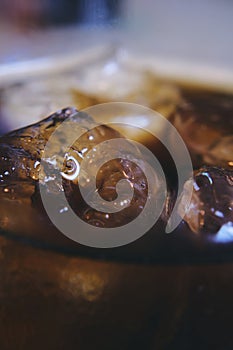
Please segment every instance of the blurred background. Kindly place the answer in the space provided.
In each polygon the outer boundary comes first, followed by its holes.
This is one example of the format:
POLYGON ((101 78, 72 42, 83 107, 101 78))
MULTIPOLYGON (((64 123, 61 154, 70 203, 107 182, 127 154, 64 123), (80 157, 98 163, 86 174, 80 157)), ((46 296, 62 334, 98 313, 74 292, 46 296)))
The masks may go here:
POLYGON ((34 122, 59 108, 74 104, 71 89, 93 94, 94 98, 99 95, 130 84, 135 85, 135 80, 130 78, 138 73, 132 72, 128 75, 119 62, 126 57, 131 57, 130 67, 139 62, 146 69, 155 69, 157 75, 189 80, 206 81, 210 84, 223 87, 229 86, 233 91, 233 47, 232 43, 233 23, 233 2, 229 0, 199 0, 193 1, 179 0, 34 0, 0 0, 0 133, 34 122), (66 71, 70 75, 62 75, 66 71))
POLYGON ((199 0, 193 1, 185 0, 61 0, 0 0, 0 63, 6 63, 51 54, 56 54, 74 50, 81 50, 89 46, 100 43, 119 42, 128 48, 140 53, 151 53, 176 59, 206 62, 216 65, 223 65, 233 69, 233 47, 232 43, 233 23, 232 19, 233 13, 233 2, 229 0, 199 0))

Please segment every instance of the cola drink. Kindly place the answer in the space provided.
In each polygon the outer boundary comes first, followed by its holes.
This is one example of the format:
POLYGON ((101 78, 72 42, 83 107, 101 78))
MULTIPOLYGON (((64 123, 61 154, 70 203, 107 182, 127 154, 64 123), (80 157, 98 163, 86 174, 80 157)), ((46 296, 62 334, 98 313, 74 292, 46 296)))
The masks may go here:
MULTIPOLYGON (((168 235, 164 231, 167 218, 176 199, 175 183, 175 171, 168 171, 169 192, 163 214, 154 227, 145 235, 131 244, 119 248, 97 249, 78 245, 58 236, 46 220, 38 198, 37 183, 36 153, 27 157, 31 142, 35 142, 36 134, 43 145, 44 139, 35 133, 30 142, 26 137, 32 136, 33 127, 28 135, 22 130, 2 138, 1 188, 3 200, 1 210, 1 233, 0 268, 2 280, 0 291, 1 304, 0 313, 1 324, 0 333, 1 349, 85 349, 156 349, 205 349, 214 346, 226 350, 232 348, 232 313, 231 298, 233 289, 231 281, 232 269, 232 172, 230 165, 233 153, 228 153, 227 160, 223 158, 213 164, 213 158, 206 155, 202 143, 199 151, 191 145, 190 133, 186 133, 189 120, 196 132, 200 126, 200 120, 186 114, 186 107, 181 107, 174 115, 174 123, 184 137, 196 160, 193 180, 186 182, 179 201, 179 213, 184 214, 184 219, 174 232, 168 235), (184 198, 190 187, 194 189, 190 207, 184 208, 184 198), (24 218, 25 206, 18 212, 20 200, 31 207, 31 217, 24 218), (16 218, 28 228, 26 234, 17 223, 16 218), (17 175, 11 168, 18 164, 17 175), (26 163, 19 163, 22 156, 26 158, 26 163), (40 214, 35 224, 35 212, 40 214), (185 122, 177 124, 178 117, 185 122), (30 180, 24 175, 30 172, 30 180), (14 181, 8 182, 11 174, 14 181), (27 144, 20 148, 22 141, 27 144), (40 219, 43 223, 40 229, 40 219)), ((124 174, 132 179, 133 166, 125 173, 128 164, 117 162, 108 166, 99 178, 99 186, 103 196, 114 196, 111 186, 124 174), (111 169, 115 169, 115 175, 111 178, 111 169)), ((75 205, 77 198, 72 189, 75 184, 66 179, 73 174, 73 163, 66 162, 64 187, 71 204, 75 205)), ((205 123, 209 116, 207 106, 209 100, 204 99, 203 106, 198 102, 193 103, 198 115, 205 109, 204 129, 212 130, 215 122, 205 123)), ((59 113, 40 126, 48 131, 55 120, 69 116, 74 111, 69 109, 59 113)), ((218 124, 222 122, 221 98, 212 93, 213 102, 218 106, 218 124)), ((93 225, 106 223, 92 212, 85 220, 92 220, 93 225)), ((80 201, 79 215, 89 215, 88 209, 80 201)), ((145 194, 145 187, 137 188, 136 196, 141 200, 145 194)), ((145 141, 155 154, 161 145, 145 141)), ((97 128, 95 133, 115 133, 115 130, 97 128)), ((136 168, 137 179, 142 184, 142 175, 136 168)), ((184 95, 184 100, 187 105, 190 97, 184 95)), ((223 125, 224 137, 229 134, 223 125)), ((226 96, 231 102, 233 97, 226 96)))

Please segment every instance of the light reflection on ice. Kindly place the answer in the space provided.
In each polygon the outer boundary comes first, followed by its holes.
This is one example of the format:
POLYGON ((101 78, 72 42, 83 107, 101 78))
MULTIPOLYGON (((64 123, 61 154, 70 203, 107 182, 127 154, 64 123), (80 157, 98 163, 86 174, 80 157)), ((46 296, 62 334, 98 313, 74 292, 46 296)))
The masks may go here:
POLYGON ((216 235, 213 236, 213 241, 217 243, 226 243, 233 242, 233 223, 229 222, 225 224, 221 227, 221 228, 216 235))

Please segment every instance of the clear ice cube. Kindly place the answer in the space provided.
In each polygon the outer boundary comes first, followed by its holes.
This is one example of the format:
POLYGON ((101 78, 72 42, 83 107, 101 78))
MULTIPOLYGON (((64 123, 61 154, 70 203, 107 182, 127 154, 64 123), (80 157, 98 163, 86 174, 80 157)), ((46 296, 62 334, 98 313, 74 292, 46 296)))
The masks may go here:
POLYGON ((204 232, 211 233, 216 233, 226 224, 229 228, 233 223, 233 172, 229 170, 225 170, 217 167, 204 167, 194 172, 194 180, 189 180, 185 183, 183 192, 180 199, 179 208, 179 213, 184 219, 192 230, 193 232, 198 233, 204 232), (192 197, 191 202, 187 208, 186 202, 186 195, 192 191, 192 197))

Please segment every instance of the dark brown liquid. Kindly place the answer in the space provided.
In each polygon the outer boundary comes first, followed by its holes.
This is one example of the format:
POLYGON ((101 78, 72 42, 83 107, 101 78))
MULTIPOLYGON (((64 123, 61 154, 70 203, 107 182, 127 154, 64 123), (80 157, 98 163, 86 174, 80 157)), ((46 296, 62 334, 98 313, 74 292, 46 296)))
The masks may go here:
MULTIPOLYGON (((233 259, 232 252, 233 241, 223 245, 212 241, 208 238, 208 226, 205 234, 195 235, 184 222, 170 235, 165 234, 164 229, 166 225, 166 216, 161 218, 151 230, 140 239, 126 246, 112 249, 96 249, 85 247, 73 242, 57 231, 49 221, 41 205, 37 185, 35 181, 35 189, 31 196, 32 204, 32 214, 38 224, 33 223, 33 218, 28 217, 28 228, 19 230, 19 234, 13 230, 7 230, 7 235, 37 245, 51 249, 57 249, 65 253, 86 255, 96 257, 149 262, 158 261, 164 262, 177 261, 181 262, 190 261, 205 261, 233 259), (42 217, 38 223, 37 217, 42 217)), ((183 95, 183 103, 179 106, 172 119, 173 123, 177 127, 194 156, 194 168, 202 165, 205 158, 205 153, 209 146, 210 135, 224 137, 232 134, 232 120, 231 115, 233 103, 233 97, 230 95, 200 91, 184 90, 183 95), (193 140, 191 132, 186 133, 187 129, 181 126, 191 121, 192 131, 197 133, 198 138, 194 143, 200 147, 196 149, 192 147, 193 140), (182 122, 177 126, 177 114, 182 122), (199 144, 198 139, 204 140, 203 144, 199 144)), ((165 172, 170 196, 171 208, 176 198, 177 177, 175 164, 167 150, 162 144, 146 131, 137 129, 135 133, 135 140, 143 140, 144 145, 152 151, 161 164, 165 172)), ((12 135, 17 138, 17 147, 21 147, 18 159, 20 163, 20 153, 31 149, 28 143, 28 136, 33 143, 40 134, 40 125, 37 131, 33 126, 26 132, 20 130, 12 135), (20 144, 22 138, 24 145, 20 144), (34 134, 33 138, 29 135, 34 134)), ((80 193, 75 198, 73 206, 78 206, 78 212, 87 212, 88 208, 80 199, 80 193)), ((41 124, 44 133, 54 127, 55 123, 60 118, 58 114, 51 125, 47 122, 48 126, 41 124)), ((10 141, 13 146, 10 157, 14 160, 14 139, 9 139, 7 135, 3 139, 6 144, 10 141)), ((31 159, 28 166, 32 167, 34 163, 31 159)), ((7 170, 3 165, 2 173, 7 170)), ((229 161, 233 159, 230 152, 229 161)))
MULTIPOLYGON (((140 239, 130 245, 114 249, 92 249, 78 245, 57 232, 47 222, 43 230, 38 229, 37 236, 29 226, 28 235, 21 231, 20 235, 14 231, 2 232, 0 239, 0 275, 1 279, 0 290, 0 323, 0 349, 5 350, 42 350, 77 350, 101 349, 106 350, 142 350, 201 350, 212 349, 231 350, 233 342, 232 330, 233 314, 232 300, 233 288, 233 263, 219 263, 233 260, 233 244, 210 243, 205 235, 199 236, 190 231, 186 224, 182 223, 174 233, 167 236, 164 232, 164 223, 161 219, 154 228, 140 239), (107 259, 99 262, 95 257, 107 259)), ((166 150, 162 150, 159 144, 146 135, 146 144, 162 161, 172 188, 176 182, 167 160, 166 150)), ((35 190, 32 200, 38 218, 38 211, 43 218, 42 208, 39 209, 39 192, 35 190)), ((23 217, 25 205, 20 213, 23 217)), ((213 94, 214 101, 217 96, 213 94)))

